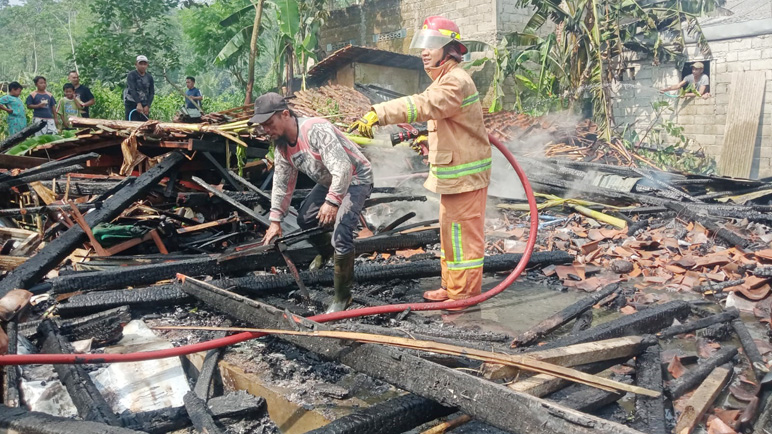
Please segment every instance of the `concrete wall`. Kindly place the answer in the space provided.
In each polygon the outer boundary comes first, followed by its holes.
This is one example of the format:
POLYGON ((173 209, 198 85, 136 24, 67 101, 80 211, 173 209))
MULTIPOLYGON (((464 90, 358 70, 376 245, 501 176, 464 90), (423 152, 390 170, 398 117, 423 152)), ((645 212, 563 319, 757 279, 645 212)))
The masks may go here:
POLYGON ((453 20, 459 25, 464 38, 484 40, 491 43, 495 40, 497 25, 498 0, 373 0, 333 12, 321 31, 320 44, 322 50, 335 49, 347 43, 410 54, 409 45, 415 30, 419 28, 427 16, 441 15, 453 20))
POLYGON ((429 84, 429 77, 423 71, 419 71, 401 68, 389 67, 360 63, 354 64, 355 76, 355 82, 363 84, 375 84, 386 88, 393 91, 408 95, 422 92, 429 84))
MULTIPOLYGON (((666 99, 672 102, 674 111, 665 117, 684 127, 685 136, 692 139, 710 155, 719 158, 722 151, 733 73, 743 71, 765 71, 767 81, 751 176, 755 178, 772 176, 772 34, 745 38, 711 42, 712 58, 704 59, 696 47, 689 47, 690 61, 710 61, 711 98, 706 100, 695 98, 666 99)), ((651 123, 654 115, 651 103, 661 98, 656 90, 680 82, 680 74, 673 64, 654 66, 647 58, 630 62, 635 71, 635 79, 627 77, 613 85, 616 96, 614 102, 615 114, 618 125, 635 122, 635 128, 640 132, 645 131, 651 123)))

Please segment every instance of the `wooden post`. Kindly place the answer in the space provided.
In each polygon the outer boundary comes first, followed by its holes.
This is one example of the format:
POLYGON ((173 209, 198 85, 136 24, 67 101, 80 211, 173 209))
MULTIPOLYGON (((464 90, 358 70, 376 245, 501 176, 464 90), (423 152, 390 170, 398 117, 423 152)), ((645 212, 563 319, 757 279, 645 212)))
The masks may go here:
POLYGON ((715 368, 695 392, 689 400, 676 425, 675 434, 690 434, 702 418, 708 409, 719 395, 729 379, 732 371, 731 365, 715 368))

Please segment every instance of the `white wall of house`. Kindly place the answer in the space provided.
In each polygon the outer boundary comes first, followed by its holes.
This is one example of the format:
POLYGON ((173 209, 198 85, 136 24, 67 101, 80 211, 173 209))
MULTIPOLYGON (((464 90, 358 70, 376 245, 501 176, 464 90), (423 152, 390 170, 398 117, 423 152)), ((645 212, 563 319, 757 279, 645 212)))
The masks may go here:
MULTIPOLYGON (((727 113, 732 87, 732 77, 735 72, 748 71, 765 71, 767 81, 751 176, 755 178, 772 176, 772 34, 709 42, 713 56, 705 59, 696 47, 689 47, 689 61, 698 61, 710 62, 711 98, 705 100, 697 98, 664 99, 673 102, 674 111, 665 117, 684 127, 684 134, 692 139, 710 155, 719 159, 723 149, 724 133, 728 122, 727 113)), ((680 82, 680 73, 672 63, 655 66, 648 58, 629 62, 635 73, 634 80, 629 75, 612 85, 615 94, 614 105, 617 124, 633 123, 638 132, 642 133, 651 125, 654 115, 651 103, 662 98, 656 90, 680 82)))

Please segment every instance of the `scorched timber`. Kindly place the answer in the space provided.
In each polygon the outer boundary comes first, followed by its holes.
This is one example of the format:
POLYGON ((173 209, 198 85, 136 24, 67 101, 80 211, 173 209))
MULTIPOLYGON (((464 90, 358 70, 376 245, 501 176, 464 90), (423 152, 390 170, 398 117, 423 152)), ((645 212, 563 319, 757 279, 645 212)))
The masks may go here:
POLYGON ((765 367, 766 365, 762 356, 757 346, 741 318, 737 318, 731 322, 733 328, 741 343, 745 354, 749 360, 758 379, 763 378, 758 376, 762 374, 761 368, 765 367))
MULTIPOLYGON (((126 413, 119 415, 122 426, 151 434, 164 434, 182 429, 192 424, 185 407, 173 407, 139 413, 126 413)), ((240 391, 210 399, 207 404, 217 422, 226 426, 232 421, 258 417, 262 414, 265 404, 265 399, 254 396, 244 391, 240 391)))
POLYGON ((534 350, 543 350, 593 341, 619 337, 654 333, 671 324, 675 318, 684 319, 691 311, 689 303, 679 300, 649 307, 633 314, 624 316, 597 326, 548 343, 542 346, 531 349, 534 350))
MULTIPOLYGON (((75 273, 51 279, 45 284, 33 288, 33 292, 43 292, 51 289, 57 293, 80 291, 91 291, 70 297, 67 301, 58 305, 58 314, 68 318, 126 305, 133 307, 146 307, 156 305, 168 305, 187 302, 189 298, 176 284, 172 284, 133 289, 94 291, 114 287, 125 287, 151 283, 170 278, 181 272, 191 275, 202 275, 234 272, 232 268, 217 268, 216 262, 208 263, 207 268, 196 268, 202 265, 198 261, 192 266, 190 260, 184 265, 173 262, 132 267, 122 267, 113 271, 75 273)), ((401 276, 407 278, 438 276, 441 270, 438 259, 390 265, 365 265, 355 267, 355 277, 360 282, 390 280, 401 276)), ((245 292, 266 295, 271 292, 294 287, 294 279, 288 274, 268 274, 266 275, 227 279, 217 282, 223 286, 234 286, 245 292)), ((521 256, 517 253, 486 257, 485 271, 506 271, 512 269, 521 256)), ((542 266, 550 264, 571 262, 572 257, 565 252, 536 252, 529 262, 529 266, 542 266)), ((307 282, 317 284, 331 284, 333 280, 333 270, 303 271, 300 277, 307 282)), ((255 264, 251 261, 245 265, 254 268, 255 264)))
POLYGON ((445 407, 431 400, 412 394, 407 394, 369 407, 338 419, 325 426, 306 433, 307 434, 384 434, 401 433, 409 431, 418 426, 438 418, 450 415, 456 410, 445 407))
POLYGON ((191 299, 175 284, 170 284, 137 289, 105 291, 80 294, 69 298, 66 303, 58 304, 57 312, 61 317, 70 318, 121 306, 142 307, 154 307, 185 303, 191 299))
MULTIPOLYGON (((72 342, 87 339, 94 339, 95 345, 105 345, 118 341, 122 336, 122 325, 131 321, 131 314, 128 306, 123 306, 75 319, 66 320, 54 319, 62 335, 72 342)), ((20 325, 20 333, 28 339, 32 339, 37 337, 37 327, 43 321, 28 321, 20 325)))
POLYGON ((110 426, 103 423, 77 420, 49 415, 45 413, 28 411, 22 408, 10 408, 0 404, 0 429, 8 433, 41 434, 139 434, 142 432, 125 428, 110 426))
MULTIPOLYGON (((606 434, 641 434, 636 430, 548 402, 544 400, 513 391, 505 387, 460 371, 453 370, 396 349, 370 344, 349 344, 309 337, 281 336, 281 338, 310 351, 349 366, 355 370, 390 383, 402 389, 435 401, 445 406, 455 407, 474 418, 500 428, 521 434, 606 434)), ((185 279, 183 285, 184 290, 208 306, 253 326, 261 328, 282 328, 287 326, 287 320, 283 318, 283 312, 271 307, 207 285, 201 285, 191 279, 185 279)), ((313 323, 317 329, 321 324, 313 323)))
POLYGON ((738 351, 736 347, 728 347, 720 350, 712 356, 687 372, 669 385, 666 390, 670 398, 674 400, 682 396, 690 390, 698 386, 714 369, 731 361, 737 355, 738 351))
POLYGON ((576 318, 596 304, 601 300, 619 291, 620 287, 618 284, 611 284, 592 295, 584 298, 573 304, 554 315, 546 319, 530 329, 517 336, 513 341, 511 346, 514 347, 531 345, 543 336, 555 330, 570 321, 576 318))
POLYGON ((715 324, 720 324, 730 322, 738 318, 739 316, 739 310, 730 307, 727 311, 694 321, 692 321, 669 327, 656 335, 660 338, 667 339, 682 334, 705 328, 715 324))
MULTIPOLYGON (((114 426, 119 424, 118 419, 96 387, 89 375, 82 366, 58 364, 53 366, 60 380, 67 390, 80 416, 84 419, 108 424, 114 426)), ((73 354, 72 348, 59 332, 58 328, 50 319, 40 323, 39 332, 43 338, 41 349, 43 353, 56 354, 73 354)))
MULTIPOLYGON (((657 397, 635 396, 635 419, 633 427, 649 434, 670 434, 666 427, 664 395, 657 397)), ((663 384, 661 360, 661 353, 658 345, 652 345, 636 358, 636 385, 663 393, 663 384)))
MULTIPOLYGON (((0 297, 17 288, 26 289, 43 277, 69 255, 76 247, 87 239, 86 235, 79 225, 74 225, 58 238, 49 243, 33 257, 7 275, 0 283, 0 297)), ((158 183, 162 177, 185 159, 184 153, 173 152, 162 161, 142 175, 129 187, 118 192, 104 202, 102 207, 90 213, 86 214, 85 219, 90 228, 102 222, 108 222, 119 216, 126 207, 141 197, 158 183)))
POLYGON ((44 128, 46 124, 43 120, 31 124, 20 131, 8 137, 0 143, 0 152, 3 152, 30 137, 36 133, 44 128))
MULTIPOLYGON (((19 407, 20 403, 20 367, 15 365, 9 365, 4 367, 4 373, 5 391, 3 399, 3 403, 9 407, 19 407)), ((7 354, 17 354, 18 338, 18 327, 15 321, 7 322, 6 333, 8 337, 8 350, 7 354)))

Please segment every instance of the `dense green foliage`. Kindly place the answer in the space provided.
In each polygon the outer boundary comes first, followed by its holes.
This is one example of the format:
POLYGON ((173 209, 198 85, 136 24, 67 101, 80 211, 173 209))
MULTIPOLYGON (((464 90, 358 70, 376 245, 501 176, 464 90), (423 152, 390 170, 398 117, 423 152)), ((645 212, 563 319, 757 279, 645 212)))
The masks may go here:
MULTIPOLYGON (((151 118, 169 121, 185 101, 180 92, 188 75, 196 77, 196 85, 204 95, 203 107, 205 111, 219 111, 244 104, 249 46, 241 46, 224 61, 217 60, 218 55, 242 28, 252 25, 255 13, 249 0, 161 0, 149 2, 144 0, 22 0, 12 6, 5 0, 0 0, 0 27, 4 32, 0 65, 0 84, 18 80, 25 88, 21 96, 23 101, 33 88, 32 77, 43 74, 48 80, 50 90, 58 100, 69 71, 78 69, 83 83, 90 87, 97 102, 91 109, 92 118, 124 119, 122 96, 126 74, 133 69, 136 56, 142 53, 150 59, 149 71, 155 78, 156 98, 151 111, 151 118), (233 20, 232 15, 239 10, 246 10, 233 20)), ((265 21, 261 26, 254 92, 259 94, 276 88, 281 74, 273 66, 278 29, 276 6, 266 1, 265 21)), ((5 112, 0 112, 0 139, 6 136, 5 112)))

